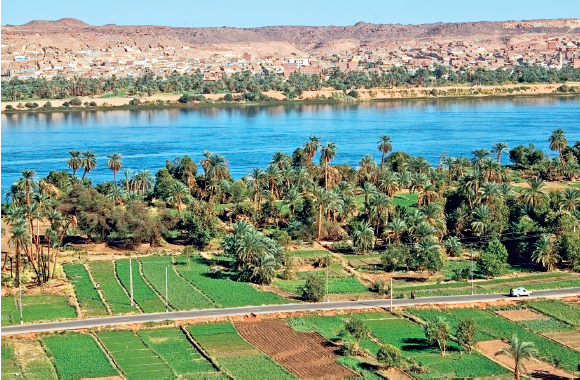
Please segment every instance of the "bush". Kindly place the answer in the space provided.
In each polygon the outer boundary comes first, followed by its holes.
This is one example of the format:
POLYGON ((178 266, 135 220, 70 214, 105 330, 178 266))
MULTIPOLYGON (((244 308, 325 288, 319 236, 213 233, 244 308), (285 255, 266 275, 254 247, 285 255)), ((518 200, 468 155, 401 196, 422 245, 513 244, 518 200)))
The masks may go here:
POLYGON ((34 103, 28 102, 25 105, 25 107, 30 109, 34 109, 39 107, 38 103, 34 103))
POLYGON ((390 287, 385 282, 380 280, 375 280, 372 285, 371 290, 378 293, 379 295, 383 295, 390 291, 390 287))
POLYGON ((64 107, 69 107, 70 105, 70 103, 69 102, 65 102, 61 105, 64 107))
POLYGON ((231 93, 227 93, 227 95, 226 93, 223 99, 224 101, 228 101, 229 102, 234 101, 234 98, 232 94, 231 93))
POLYGON ((392 345, 387 343, 380 348, 377 354, 377 360, 384 364, 388 367, 392 367, 397 366, 402 362, 403 357, 400 350, 396 347, 392 345))
POLYGON ((47 101, 42 107, 42 108, 47 109, 53 108, 52 107, 52 105, 50 101, 47 101))
POLYGON ((361 94, 357 91, 355 90, 351 90, 353 91, 350 91, 347 95, 351 97, 356 99, 360 99, 361 98, 361 94))
POLYGON ((129 100, 129 105, 132 106, 136 106, 141 104, 141 102, 139 98, 136 97, 134 98, 130 101, 129 100))
POLYGON ((276 229, 271 232, 271 238, 276 241, 281 245, 285 247, 286 247, 290 244, 292 240, 290 236, 287 231, 278 229, 276 229))
POLYGON ((347 242, 343 241, 341 241, 334 243, 330 248, 330 250, 335 252, 342 253, 354 253, 355 251, 353 245, 347 242))
POLYGON ((302 300, 308 301, 317 302, 321 301, 324 297, 325 293, 325 282, 323 278, 312 273, 308 273, 305 284, 299 287, 298 292, 302 300))
POLYGON ((80 106, 82 105, 82 101, 77 97, 75 97, 71 99, 69 103, 72 106, 80 106))
POLYGON ((503 273, 503 268, 505 263, 507 263, 508 253, 504 245, 496 239, 491 241, 488 245, 486 249, 481 253, 480 261, 478 263, 478 267, 483 274, 488 277, 492 277, 500 275, 503 273))
POLYGON ((96 105, 98 104, 94 101, 91 101, 89 104, 89 106, 94 107, 98 106, 96 105))
POLYGON ((8 110, 12 110, 13 108, 13 106, 11 105, 7 105, 5 109, 8 110))
POLYGON ((200 94, 195 95, 191 94, 183 94, 177 101, 184 104, 189 103, 193 101, 204 102, 206 101, 206 97, 200 94))

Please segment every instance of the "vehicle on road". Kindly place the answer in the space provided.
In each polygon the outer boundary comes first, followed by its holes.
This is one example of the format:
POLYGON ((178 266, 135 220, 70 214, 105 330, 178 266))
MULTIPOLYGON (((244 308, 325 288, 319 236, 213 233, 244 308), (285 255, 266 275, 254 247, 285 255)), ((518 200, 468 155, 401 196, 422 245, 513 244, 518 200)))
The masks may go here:
POLYGON ((525 296, 529 296, 533 293, 530 291, 529 291, 522 287, 518 287, 520 288, 514 288, 510 289, 510 296, 514 297, 525 296))

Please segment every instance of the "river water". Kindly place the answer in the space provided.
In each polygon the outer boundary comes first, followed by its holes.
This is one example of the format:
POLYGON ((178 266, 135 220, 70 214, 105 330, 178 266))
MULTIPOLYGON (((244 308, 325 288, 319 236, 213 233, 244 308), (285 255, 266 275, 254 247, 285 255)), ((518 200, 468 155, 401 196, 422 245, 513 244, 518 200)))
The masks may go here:
MULTIPOLYGON (((547 139, 555 128, 565 128, 570 144, 580 139, 580 97, 552 97, 413 100, 370 102, 352 104, 316 104, 252 105, 213 107, 8 114, 1 115, 1 179, 2 197, 11 184, 20 177, 20 170, 29 168, 36 170, 39 178, 46 176, 50 170, 65 170, 68 150, 94 150, 98 155, 98 167, 88 175, 96 183, 113 179, 106 165, 107 155, 113 152, 122 153, 124 167, 136 170, 148 169, 153 172, 164 166, 165 160, 187 154, 199 163, 204 149, 224 155, 235 179, 247 174, 255 167, 266 167, 275 151, 290 153, 312 134, 319 136, 324 144, 328 141, 338 144, 338 152, 333 164, 348 162, 355 166, 363 155, 370 153, 380 160, 377 144, 380 135, 391 135, 394 149, 422 156, 435 165, 443 151, 450 155, 471 157, 470 151, 479 148, 490 149, 495 142, 506 142, 510 148, 520 144, 532 143, 550 153, 547 139)), ((503 163, 509 162, 504 154, 503 163)))

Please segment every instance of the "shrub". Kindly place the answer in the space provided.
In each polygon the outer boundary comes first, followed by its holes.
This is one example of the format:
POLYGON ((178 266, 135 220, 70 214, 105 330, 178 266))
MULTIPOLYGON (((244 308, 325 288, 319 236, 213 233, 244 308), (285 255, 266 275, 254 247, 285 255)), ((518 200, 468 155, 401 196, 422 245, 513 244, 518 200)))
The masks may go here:
POLYGON ((71 99, 69 103, 72 106, 80 106, 82 105, 82 101, 77 97, 75 97, 71 99))
POLYGON ((33 109, 38 108, 38 103, 35 103, 27 102, 25 105, 26 108, 33 109))
POLYGON ((89 104, 89 106, 94 107, 98 106, 96 105, 98 104, 94 101, 91 101, 89 104))
POLYGON ((8 110, 12 110, 13 108, 13 106, 11 105, 7 105, 5 109, 8 110))
POLYGON ((231 93, 227 93, 227 95, 226 93, 223 99, 224 101, 228 101, 229 102, 234 101, 234 98, 232 94, 231 93))
POLYGON ((387 285, 384 281, 378 280, 376 281, 374 281, 372 285, 371 290, 378 293, 378 294, 383 295, 389 291, 390 289, 389 285, 387 285))
POLYGON ((299 287, 298 292, 302 300, 308 301, 319 302, 324 298, 325 292, 325 282, 323 278, 312 273, 308 273, 305 284, 299 287))
POLYGON ((136 106, 141 104, 141 100, 138 98, 137 97, 133 98, 130 102, 129 100, 129 105, 132 106, 136 106))
POLYGON ((69 102, 65 102, 61 105, 64 107, 69 107, 70 105, 70 103, 69 102))
POLYGON ((387 343, 380 348, 377 354, 377 360, 382 363, 389 367, 398 366, 401 362, 403 358, 400 350, 396 347, 392 345, 387 343))
POLYGON ((361 94, 357 91, 355 90, 351 90, 353 91, 350 91, 347 95, 351 97, 356 99, 360 99, 361 98, 361 94))
POLYGON ((347 242, 343 241, 341 241, 334 243, 330 248, 331 251, 342 253, 354 253, 354 249, 353 245, 347 242))
POLYGON ((479 263, 478 261, 478 266, 481 272, 482 272, 488 277, 492 277, 500 275, 503 271, 504 264, 507 263, 508 253, 504 245, 496 239, 491 241, 488 245, 486 249, 481 253, 481 257, 479 263))
POLYGON ((47 109, 53 108, 52 107, 52 105, 50 101, 47 101, 42 107, 42 108, 47 109))

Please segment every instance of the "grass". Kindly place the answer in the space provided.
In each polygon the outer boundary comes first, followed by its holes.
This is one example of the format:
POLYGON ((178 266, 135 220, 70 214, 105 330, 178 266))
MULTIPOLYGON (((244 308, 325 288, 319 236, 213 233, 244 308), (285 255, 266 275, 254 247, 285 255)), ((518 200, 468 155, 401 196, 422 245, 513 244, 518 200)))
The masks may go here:
POLYGON ((535 309, 556 319, 567 323, 574 326, 580 326, 580 309, 572 306, 562 301, 558 300, 542 300, 540 301, 532 301, 528 303, 529 306, 535 309))
MULTIPOLYGON (((134 300, 145 313, 161 312, 165 310, 165 304, 144 280, 139 271, 139 263, 134 259, 132 265, 134 300)), ((117 274, 120 281, 124 288, 128 291, 130 291, 130 272, 129 259, 125 259, 121 260, 117 260, 116 263, 117 274)))
POLYGON ((455 327, 460 319, 470 318, 475 321, 478 330, 493 337, 508 340, 515 334, 523 341, 533 342, 541 357, 548 362, 552 362, 554 357, 560 358, 562 363, 562 367, 570 371, 575 371, 578 363, 580 362, 580 353, 567 348, 549 339, 539 336, 517 324, 509 321, 489 311, 480 309, 455 309, 442 312, 431 310, 427 315, 424 310, 412 310, 413 313, 427 319, 433 318, 437 315, 443 315, 455 327))
POLYGON ((14 324, 19 322, 19 318, 20 318, 18 309, 15 302, 14 298, 10 296, 1 298, 1 326, 5 326, 14 324))
MULTIPOLYGON (((329 272, 328 290, 330 294, 349 294, 365 292, 369 290, 368 288, 358 281, 356 277, 350 275, 346 276, 333 270, 329 272)), ((290 280, 284 280, 278 279, 274 281, 274 285, 286 291, 296 294, 298 294, 298 288, 305 283, 305 279, 308 273, 315 273, 316 275, 324 277, 326 282, 326 272, 322 270, 323 271, 305 272, 299 272, 299 278, 290 280)))
POLYGON ((286 255, 290 257, 294 257, 306 259, 316 258, 320 258, 328 256, 332 256, 328 251, 322 250, 296 250, 294 251, 288 251, 287 250, 286 255))
POLYGON ((181 310, 210 308, 214 306, 208 299, 186 281, 177 275, 173 268, 172 258, 169 256, 155 256, 141 259, 143 273, 151 285, 155 287, 160 294, 165 295, 166 283, 166 274, 167 272, 168 296, 169 305, 176 309, 181 310))
POLYGON ((129 298, 118 281, 115 275, 115 269, 113 261, 97 261, 89 263, 89 268, 95 282, 99 283, 101 291, 106 301, 114 314, 134 313, 139 311, 135 305, 131 306, 129 298))
POLYGON ((97 336, 127 378, 158 378, 173 377, 173 372, 164 360, 147 346, 144 343, 132 330, 118 330, 116 331, 106 331, 98 333, 97 336))
POLYGON ((22 296, 23 316, 23 322, 34 322, 39 321, 75 318, 77 317, 75 308, 69 305, 66 296, 58 295, 29 295, 25 296, 22 296))
POLYGON ((178 328, 159 328, 155 329, 138 330, 138 334, 149 347, 150 347, 165 360, 177 375, 188 377, 198 377, 204 374, 213 374, 217 372, 216 368, 200 354, 200 353, 187 339, 186 335, 178 328))
POLYGON ((107 315, 108 314, 106 306, 103 303, 94 284, 91 280, 85 266, 81 264, 70 264, 64 266, 64 270, 68 278, 73 285, 78 302, 84 316, 90 317, 107 315))
POLYGON ((244 379, 282 379, 295 378, 293 376, 269 357, 258 350, 242 338, 232 324, 227 322, 212 324, 201 324, 189 326, 189 330, 194 338, 196 339, 210 356, 214 357, 219 365, 229 374, 235 378, 244 379))
POLYGON ((23 377, 31 379, 57 379, 58 377, 56 371, 41 344, 38 340, 19 340, 13 343, 19 357, 19 363, 22 369, 23 377))
POLYGON ((336 361, 340 364, 360 374, 363 379, 376 380, 380 380, 385 378, 375 373, 376 368, 373 366, 355 357, 349 356, 340 356, 336 361))
POLYGON ((209 272, 209 266, 203 257, 193 257, 189 266, 187 262, 187 257, 179 255, 176 259, 176 269, 179 273, 183 277, 209 297, 218 305, 224 307, 232 307, 252 305, 277 304, 282 304, 288 301, 273 293, 258 290, 248 283, 233 281, 226 277, 220 277, 209 272))
POLYGON ((398 205, 408 207, 416 207, 418 202, 418 198, 417 194, 411 193, 403 193, 395 195, 392 203, 396 206, 398 205))
POLYGON ((573 331, 574 327, 560 321, 553 319, 547 320, 534 320, 517 322, 521 325, 539 334, 544 333, 556 332, 567 331, 573 331))
POLYGON ((2 342, 1 349, 1 375, 2 379, 11 378, 18 378, 17 374, 20 374, 20 370, 17 363, 15 358, 13 345, 9 343, 2 342))
POLYGON ((47 353, 54 358, 55 365, 59 378, 81 378, 98 377, 117 376, 118 372, 112 365, 105 354, 100 348, 94 338, 90 335, 78 333, 66 333, 64 334, 56 334, 43 337, 42 341, 47 350, 47 353))

